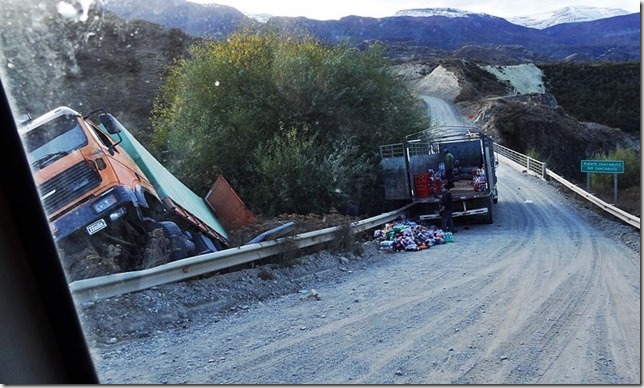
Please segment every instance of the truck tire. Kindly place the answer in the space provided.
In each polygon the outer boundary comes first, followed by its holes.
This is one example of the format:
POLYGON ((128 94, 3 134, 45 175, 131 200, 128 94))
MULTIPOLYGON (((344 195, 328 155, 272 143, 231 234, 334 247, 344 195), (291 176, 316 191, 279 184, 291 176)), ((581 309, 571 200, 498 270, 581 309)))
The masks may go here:
POLYGON ((182 231, 177 224, 171 221, 162 221, 158 223, 163 229, 164 233, 167 238, 171 239, 173 248, 169 258, 172 261, 182 259, 192 254, 195 249, 195 245, 182 231))

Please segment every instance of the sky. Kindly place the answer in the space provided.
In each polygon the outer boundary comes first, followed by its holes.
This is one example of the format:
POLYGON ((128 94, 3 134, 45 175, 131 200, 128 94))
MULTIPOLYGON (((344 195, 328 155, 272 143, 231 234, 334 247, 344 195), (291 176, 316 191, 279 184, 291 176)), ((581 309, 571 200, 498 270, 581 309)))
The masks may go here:
POLYGON ((498 0, 485 1, 481 0, 313 0, 205 0, 189 0, 201 3, 214 3, 231 6, 244 13, 260 14, 265 13, 274 16, 302 16, 313 19, 321 20, 338 19, 345 16, 352 15, 381 18, 380 17, 392 16, 399 10, 414 8, 443 8, 450 7, 472 12, 483 13, 505 18, 529 15, 556 10, 569 6, 585 6, 603 8, 617 8, 634 13, 640 11, 641 2, 633 0, 498 0))

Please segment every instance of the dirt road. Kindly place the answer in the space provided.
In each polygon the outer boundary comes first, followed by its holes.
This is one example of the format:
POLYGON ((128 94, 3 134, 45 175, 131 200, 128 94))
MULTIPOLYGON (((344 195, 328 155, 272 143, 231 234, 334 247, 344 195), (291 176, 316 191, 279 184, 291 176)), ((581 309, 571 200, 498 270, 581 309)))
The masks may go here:
MULTIPOLYGON (((428 115, 430 119, 430 125, 435 127, 446 126, 452 126, 467 125, 467 121, 461 116, 454 104, 437 97, 423 95, 421 97, 426 104, 428 109, 428 115)), ((437 135, 445 135, 450 133, 437 133, 437 135)))
POLYGON ((150 336, 95 348, 100 381, 108 383, 292 384, 394 384, 400 383, 423 384, 641 384, 640 355, 640 253, 607 236, 581 216, 556 188, 535 177, 528 176, 502 163, 498 168, 499 194, 494 225, 461 225, 456 242, 417 252, 381 254, 380 259, 354 265, 352 272, 320 281, 310 276, 304 288, 317 290, 317 298, 305 293, 294 293, 248 306, 221 319, 205 314, 183 329, 159 331, 150 336))

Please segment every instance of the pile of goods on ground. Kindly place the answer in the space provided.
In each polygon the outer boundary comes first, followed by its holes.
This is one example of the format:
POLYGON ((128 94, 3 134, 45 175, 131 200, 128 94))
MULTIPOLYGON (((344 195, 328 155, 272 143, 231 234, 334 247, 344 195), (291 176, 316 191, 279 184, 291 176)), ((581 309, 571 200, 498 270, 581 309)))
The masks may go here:
POLYGON ((393 223, 389 223, 385 224, 384 228, 374 231, 373 236, 375 240, 380 242, 381 249, 390 249, 397 252, 406 251, 416 251, 429 248, 434 245, 443 244, 454 241, 452 232, 445 232, 434 225, 427 226, 408 220, 400 220, 393 223))

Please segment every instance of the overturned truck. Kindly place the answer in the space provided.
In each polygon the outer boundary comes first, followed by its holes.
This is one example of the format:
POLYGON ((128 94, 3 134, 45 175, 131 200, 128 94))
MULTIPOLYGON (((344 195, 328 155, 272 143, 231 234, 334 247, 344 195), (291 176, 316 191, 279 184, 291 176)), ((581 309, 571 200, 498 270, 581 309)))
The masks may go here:
POLYGON ((468 217, 477 218, 486 223, 493 223, 494 206, 498 200, 496 166, 492 139, 479 131, 477 127, 461 126, 457 127, 437 127, 407 136, 402 143, 384 145, 380 146, 381 164, 386 200, 410 200, 417 205, 418 219, 423 220, 440 220, 440 211, 441 189, 446 182, 445 161, 444 149, 448 149, 454 156, 454 185, 452 189, 453 205, 453 217, 468 217))
POLYGON ((184 185, 167 170, 108 112, 102 109, 83 115, 67 107, 59 107, 21 126, 19 130, 54 240, 57 244, 68 281, 146 268, 193 255, 211 252, 227 248, 227 233, 212 207, 212 202, 198 196, 184 185))

